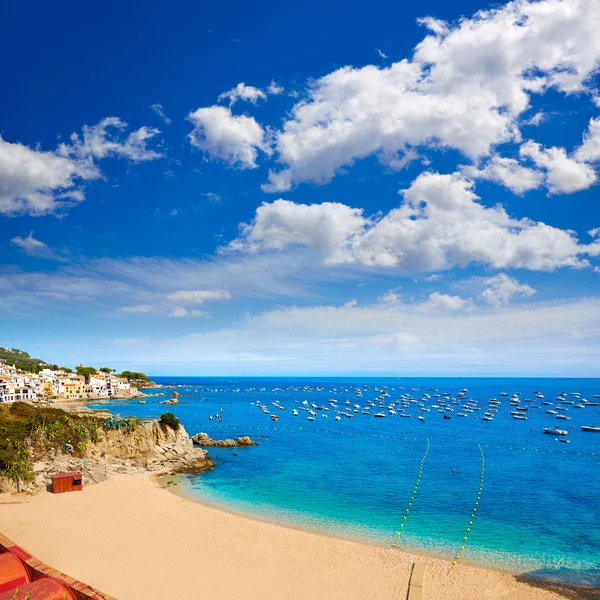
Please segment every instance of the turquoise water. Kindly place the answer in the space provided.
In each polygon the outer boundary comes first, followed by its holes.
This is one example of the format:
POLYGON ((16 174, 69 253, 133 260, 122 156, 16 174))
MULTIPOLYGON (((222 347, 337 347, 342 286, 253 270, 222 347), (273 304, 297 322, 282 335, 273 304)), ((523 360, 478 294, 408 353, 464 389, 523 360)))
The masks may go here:
MULTIPOLYGON (((155 378, 162 383, 186 385, 179 390, 181 403, 173 409, 191 435, 203 430, 216 439, 248 434, 261 443, 259 447, 210 450, 219 467, 200 476, 185 475, 178 480, 187 495, 247 515, 389 545, 404 522, 399 545, 452 559, 464 543, 463 560, 600 587, 600 528, 597 523, 600 506, 600 433, 582 433, 580 425, 600 424, 600 405, 580 408, 554 401, 559 393, 580 392, 583 399, 599 402, 600 380, 584 379, 347 379, 155 378), (359 413, 336 422, 329 401, 335 399, 340 411, 346 408, 346 400, 364 407, 369 399, 377 402, 371 413, 379 412, 379 392, 373 388, 387 386, 386 406, 404 393, 419 401, 427 392, 425 422, 419 421, 416 401, 405 410, 412 418, 402 418, 384 411, 385 419, 359 413), (448 420, 431 405, 440 405, 435 393, 449 392, 453 396, 466 387, 465 399, 472 399, 482 409, 459 418, 460 405, 448 403, 455 411, 448 420), (521 406, 527 406, 529 420, 514 420, 510 415, 509 397, 499 395, 521 391, 521 406), (304 401, 331 408, 330 412, 317 410, 314 422, 308 421, 305 410, 293 417, 292 410, 302 408, 304 401), (492 422, 481 421, 491 396, 502 402, 492 422), (542 427, 557 427, 567 430, 568 445, 541 431, 542 427), (428 439, 430 446, 415 499, 409 504, 428 439), (471 520, 483 471, 479 443, 485 455, 484 485, 475 518, 471 520), (564 407, 571 420, 558 420, 545 410, 564 407), (257 405, 265 405, 280 418, 275 423, 257 405), (545 398, 530 402, 534 391, 541 392, 545 398), (361 399, 353 390, 368 384, 361 399), (277 410, 274 400, 286 408, 277 410), (208 418, 220 414, 221 421, 208 418), (540 404, 551 400, 553 407, 540 404)), ((153 417, 174 408, 158 405, 159 398, 149 398, 150 404, 111 407, 114 412, 153 417)))

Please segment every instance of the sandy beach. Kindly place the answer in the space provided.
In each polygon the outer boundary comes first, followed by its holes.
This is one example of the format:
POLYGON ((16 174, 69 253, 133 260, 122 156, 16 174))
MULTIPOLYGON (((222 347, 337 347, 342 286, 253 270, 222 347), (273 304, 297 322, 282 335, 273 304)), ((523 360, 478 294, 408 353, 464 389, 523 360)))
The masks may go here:
POLYGON ((518 600, 549 600, 564 597, 520 582, 507 573, 461 564, 451 570, 449 562, 358 543, 253 520, 190 501, 161 488, 155 479, 147 475, 122 476, 85 488, 83 492, 57 495, 41 493, 22 503, 0 505, 0 531, 48 564, 122 600, 154 600, 179 597, 217 598, 224 600, 244 598, 270 600, 364 599, 369 598, 383 600, 405 598, 413 560, 427 563, 423 598, 430 600, 518 600))

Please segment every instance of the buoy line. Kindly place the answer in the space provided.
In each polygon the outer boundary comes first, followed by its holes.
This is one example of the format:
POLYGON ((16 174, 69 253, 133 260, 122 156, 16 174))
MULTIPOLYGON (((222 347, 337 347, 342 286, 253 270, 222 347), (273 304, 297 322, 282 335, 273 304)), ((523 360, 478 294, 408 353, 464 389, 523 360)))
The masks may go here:
POLYGON ((485 474, 485 456, 482 448, 479 443, 478 446, 481 456, 481 472, 479 486, 476 499, 470 518, 469 524, 464 535, 462 544, 451 565, 455 566, 461 558, 465 548, 469 533, 470 533, 476 516, 483 489, 484 478, 485 474))
POLYGON ((390 551, 398 546, 406 523, 420 484, 425 461, 428 455, 430 447, 430 441, 427 437, 425 452, 420 462, 417 478, 404 514, 403 519, 390 546, 390 551))

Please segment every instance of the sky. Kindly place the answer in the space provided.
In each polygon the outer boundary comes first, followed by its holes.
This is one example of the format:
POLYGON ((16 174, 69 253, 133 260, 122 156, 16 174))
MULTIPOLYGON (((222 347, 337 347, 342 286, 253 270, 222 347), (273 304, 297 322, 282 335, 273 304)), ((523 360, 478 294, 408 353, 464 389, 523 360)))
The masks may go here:
POLYGON ((20 348, 50 362, 142 370, 153 375, 316 375, 597 376, 600 342, 600 35, 600 3, 596 0, 518 0, 504 5, 470 1, 372 2, 239 3, 67 2, 5 3, 0 12, 5 27, 0 46, 5 57, 0 116, 0 345, 20 348))

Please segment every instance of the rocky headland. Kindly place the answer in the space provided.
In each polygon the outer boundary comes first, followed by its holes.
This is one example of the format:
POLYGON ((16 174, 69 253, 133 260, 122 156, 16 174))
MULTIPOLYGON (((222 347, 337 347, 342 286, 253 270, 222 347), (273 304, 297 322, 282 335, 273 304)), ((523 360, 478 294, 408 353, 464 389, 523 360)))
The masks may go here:
POLYGON ((86 409, 67 411, 22 406, 16 407, 15 414, 3 415, 8 423, 20 416, 19 428, 27 431, 27 437, 21 439, 15 438, 21 450, 0 474, 0 492, 9 492, 17 490, 35 492, 45 488, 50 484, 52 475, 59 472, 81 471, 84 486, 105 481, 114 473, 133 474, 148 472, 197 472, 213 467, 214 463, 206 451, 195 446, 184 427, 177 422, 175 427, 156 420, 148 421, 118 418, 103 411, 90 411, 86 409), (19 477, 15 475, 17 465, 20 469, 19 477))

